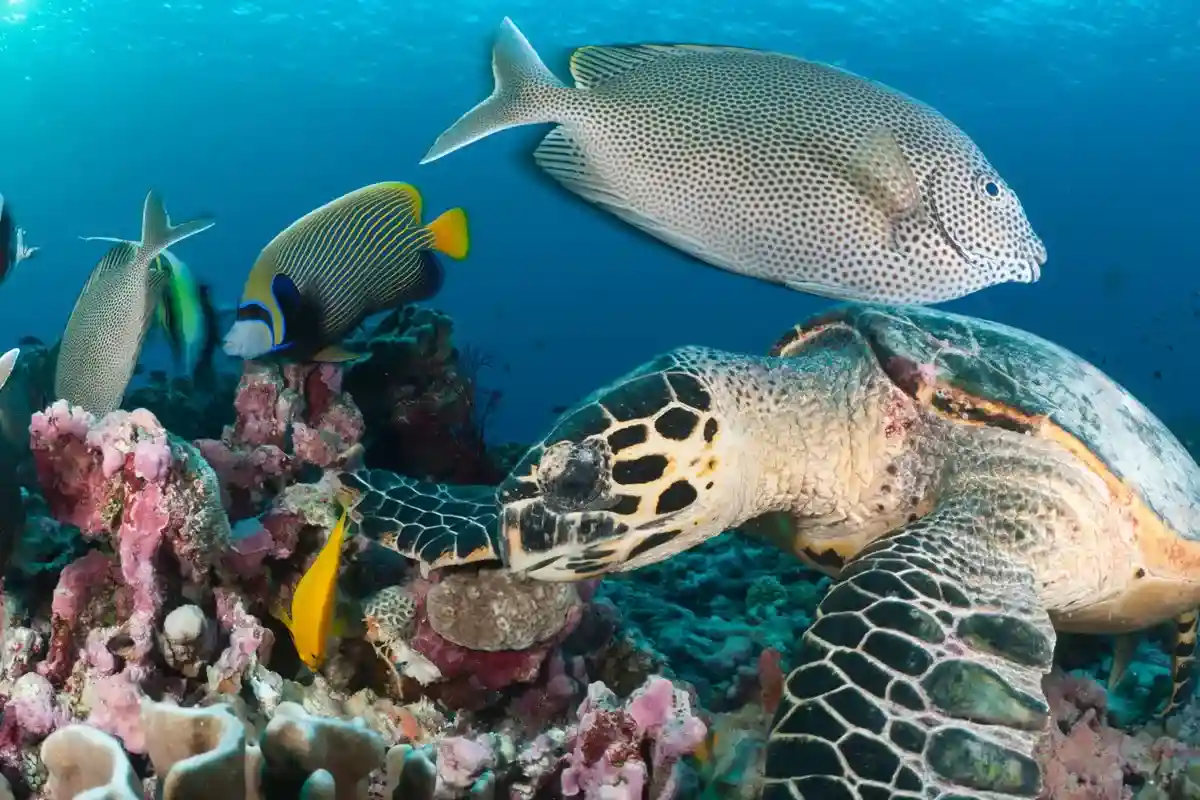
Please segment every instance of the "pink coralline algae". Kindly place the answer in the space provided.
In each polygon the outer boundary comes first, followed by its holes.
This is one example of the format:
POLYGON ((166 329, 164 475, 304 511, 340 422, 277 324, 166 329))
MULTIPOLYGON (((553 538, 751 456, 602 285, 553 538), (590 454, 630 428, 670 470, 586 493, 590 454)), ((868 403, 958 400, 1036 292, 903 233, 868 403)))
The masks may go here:
MULTIPOLYGON (((51 513, 59 521, 77 526, 86 537, 104 539, 117 554, 121 581, 132 594, 132 610, 123 627, 133 643, 128 650, 133 659, 146 658, 153 646, 153 631, 160 615, 164 592, 155 563, 165 552, 173 557, 185 579, 198 580, 207 574, 217 557, 227 549, 230 539, 229 525, 219 502, 217 477, 196 449, 168 434, 150 411, 114 411, 100 420, 60 400, 43 412, 34 414, 30 423, 31 445, 39 481, 51 513)), ((65 569, 55 599, 51 662, 42 672, 59 680, 70 662, 70 653, 64 651, 66 629, 75 629, 81 591, 91 575, 105 572, 97 556, 89 554, 83 564, 65 569)))
POLYGON ((235 403, 237 418, 234 425, 226 427, 220 440, 202 439, 195 443, 220 476, 225 505, 233 521, 258 514, 265 502, 284 488, 300 465, 309 464, 324 468, 340 465, 352 454, 364 431, 363 417, 348 394, 343 392, 341 367, 327 364, 277 366, 247 361, 237 392, 235 403))
POLYGON ((274 634, 263 626, 256 617, 248 613, 241 598, 229 590, 218 588, 214 590, 220 629, 228 636, 229 644, 209 672, 209 684, 211 688, 224 692, 236 692, 244 676, 258 663, 264 664, 269 660, 274 641, 274 634))
POLYGON ((706 726, 692 711, 689 695, 662 677, 653 677, 624 704, 602 683, 593 683, 578 712, 579 718, 562 777, 562 794, 569 797, 581 796, 586 800, 639 800, 645 796, 653 800, 669 800, 678 794, 680 758, 695 751, 707 734, 706 726), (645 744, 649 745, 650 763, 646 762, 643 753, 645 744))
POLYGON ((1145 735, 1133 736, 1106 724, 1107 694, 1104 688, 1090 678, 1055 671, 1044 679, 1043 685, 1054 720, 1039 745, 1037 755, 1044 769, 1042 800, 1128 800, 1134 796, 1126 781, 1127 776, 1146 777, 1156 772, 1158 764, 1172 755, 1178 743, 1166 738, 1155 739, 1145 735))

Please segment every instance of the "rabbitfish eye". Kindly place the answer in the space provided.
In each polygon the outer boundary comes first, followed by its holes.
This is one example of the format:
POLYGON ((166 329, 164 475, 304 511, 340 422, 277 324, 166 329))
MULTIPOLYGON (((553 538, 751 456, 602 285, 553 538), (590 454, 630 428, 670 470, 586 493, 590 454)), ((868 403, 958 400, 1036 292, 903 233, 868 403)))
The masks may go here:
POLYGON ((984 174, 977 177, 977 186, 984 194, 993 199, 999 198, 1003 194, 1003 190, 998 180, 991 176, 984 174))

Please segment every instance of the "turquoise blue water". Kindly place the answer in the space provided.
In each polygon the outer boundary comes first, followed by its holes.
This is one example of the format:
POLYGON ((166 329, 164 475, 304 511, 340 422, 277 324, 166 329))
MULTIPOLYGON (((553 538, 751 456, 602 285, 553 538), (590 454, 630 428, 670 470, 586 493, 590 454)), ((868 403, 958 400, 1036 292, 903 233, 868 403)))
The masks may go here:
POLYGON ((471 216, 474 250, 468 261, 448 264, 445 290, 433 303, 456 318, 460 341, 486 349, 495 365, 481 379, 505 394, 493 434, 527 439, 543 429, 559 407, 664 349, 688 342, 763 352, 784 329, 827 302, 698 265, 569 196, 532 168, 529 155, 542 130, 507 131, 423 168, 416 164, 438 133, 490 90, 489 46, 499 19, 508 14, 560 75, 571 46, 649 40, 724 43, 780 50, 833 63, 890 84, 936 106, 972 136, 1019 194, 1050 255, 1039 284, 998 286, 945 307, 1029 328, 1094 360, 1184 434, 1200 425, 1192 399, 1200 388, 1194 344, 1200 319, 1200 160, 1196 148, 1200 78, 1200 14, 1182 0, 903 0, 811 2, 753 0, 465 3, 322 0, 245 2, 124 0, 0 0, 0 188, 41 253, 0 287, 0 346, 27 333, 54 340, 103 245, 78 241, 80 235, 138 236, 142 197, 153 186, 178 220, 204 211, 217 216, 218 226, 177 248, 196 273, 216 286, 218 302, 232 304, 259 249, 294 218, 346 191, 377 180, 410 180, 422 190, 430 213, 462 204, 471 216))

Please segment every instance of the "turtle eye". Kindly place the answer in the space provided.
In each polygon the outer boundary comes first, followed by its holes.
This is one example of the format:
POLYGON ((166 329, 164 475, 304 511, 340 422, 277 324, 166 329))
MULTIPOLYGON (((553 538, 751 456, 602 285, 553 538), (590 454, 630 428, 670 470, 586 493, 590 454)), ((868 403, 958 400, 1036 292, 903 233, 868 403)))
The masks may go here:
POLYGON ((608 488, 609 460, 607 453, 595 443, 558 442, 547 449, 538 468, 537 480, 547 506, 556 511, 565 512, 581 510, 593 504, 603 496, 608 488))

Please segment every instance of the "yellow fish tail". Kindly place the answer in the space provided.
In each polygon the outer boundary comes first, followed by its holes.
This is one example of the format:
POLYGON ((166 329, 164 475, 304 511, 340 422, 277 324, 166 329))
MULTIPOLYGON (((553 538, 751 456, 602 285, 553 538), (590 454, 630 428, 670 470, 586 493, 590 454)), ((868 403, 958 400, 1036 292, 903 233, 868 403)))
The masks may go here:
POLYGON ((425 227, 434 235, 433 249, 445 254, 454 259, 461 260, 467 256, 469 249, 469 237, 466 213, 462 208, 453 208, 444 212, 425 227))

